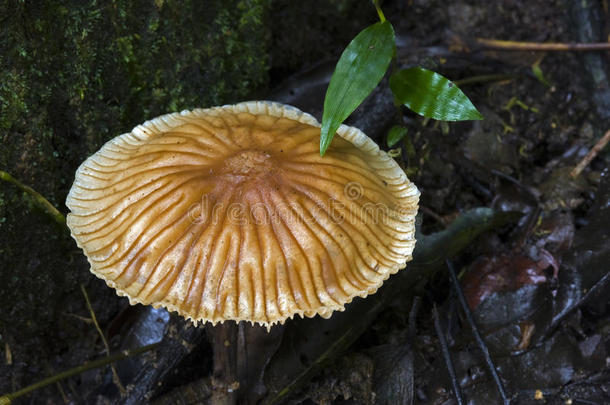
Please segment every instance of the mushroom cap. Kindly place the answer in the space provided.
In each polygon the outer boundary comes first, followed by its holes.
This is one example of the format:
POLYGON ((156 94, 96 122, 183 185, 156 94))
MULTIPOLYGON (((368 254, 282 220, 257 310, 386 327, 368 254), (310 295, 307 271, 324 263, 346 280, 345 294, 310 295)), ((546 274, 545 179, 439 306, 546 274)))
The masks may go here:
POLYGON ((420 193, 396 162, 357 128, 342 125, 324 157, 319 156, 320 125, 315 118, 291 106, 259 101, 164 115, 136 127, 132 131, 112 139, 79 167, 65 205, 71 210, 66 219, 73 237, 89 259, 91 271, 133 304, 139 303, 165 307, 193 321, 243 320, 269 326, 297 315, 312 317, 317 314, 327 318, 357 296, 364 297, 375 292, 389 276, 405 266, 414 249, 414 222, 420 193))

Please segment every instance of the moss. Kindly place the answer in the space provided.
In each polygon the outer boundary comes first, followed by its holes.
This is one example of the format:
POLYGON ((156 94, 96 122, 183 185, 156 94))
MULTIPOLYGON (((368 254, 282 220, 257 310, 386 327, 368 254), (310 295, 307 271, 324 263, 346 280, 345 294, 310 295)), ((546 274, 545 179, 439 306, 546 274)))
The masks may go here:
MULTIPOLYGON (((13 122, 17 121, 22 114, 26 113, 27 109, 24 99, 26 90, 24 81, 20 74, 15 71, 5 70, 0 73, 0 111, 2 111, 2 116, 0 120, 0 131, 4 131, 9 129, 13 122)), ((0 66, 5 64, 0 56, 0 66)))
MULTIPOLYGON (((31 2, 8 0, 0 4, 0 167, 39 192, 65 214, 64 201, 77 166, 109 139, 148 119, 167 112, 233 102, 249 98, 267 85, 268 34, 265 22, 270 0, 210 0, 204 1, 154 0, 68 0, 61 2, 47 0, 31 2)), ((67 296, 82 301, 77 285, 92 279, 87 266, 72 240, 41 213, 32 208, 15 187, 0 182, 0 308, 11 308, 0 312, 0 334, 10 341, 16 358, 27 349, 39 350, 35 339, 26 344, 30 336, 41 335, 53 323, 61 322, 67 296)))

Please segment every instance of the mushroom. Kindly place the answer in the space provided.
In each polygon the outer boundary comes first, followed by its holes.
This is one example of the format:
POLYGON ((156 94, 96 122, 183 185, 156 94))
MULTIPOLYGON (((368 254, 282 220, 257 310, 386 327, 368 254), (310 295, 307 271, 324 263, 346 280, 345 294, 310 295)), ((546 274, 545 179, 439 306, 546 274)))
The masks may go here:
POLYGON ((133 304, 139 303, 165 307, 195 322, 204 321, 244 320, 270 327, 296 315, 311 317, 318 314, 326 318, 357 296, 363 297, 376 292, 386 278, 405 266, 415 246, 414 225, 419 193, 396 162, 357 128, 342 125, 324 157, 319 156, 319 124, 314 117, 288 105, 258 101, 163 115, 109 141, 79 167, 65 205, 71 210, 66 221, 76 242, 89 259, 91 271, 133 304))

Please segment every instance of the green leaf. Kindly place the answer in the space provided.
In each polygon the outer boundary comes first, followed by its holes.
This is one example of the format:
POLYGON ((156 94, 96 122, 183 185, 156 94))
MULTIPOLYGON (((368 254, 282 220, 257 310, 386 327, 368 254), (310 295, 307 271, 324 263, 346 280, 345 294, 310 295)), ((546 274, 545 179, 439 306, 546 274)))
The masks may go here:
POLYGON ((406 135, 408 131, 406 127, 398 126, 393 126, 388 133, 387 138, 387 143, 388 147, 392 147, 402 139, 406 135))
POLYGON ((442 75, 426 69, 417 67, 402 70, 393 74, 390 78, 390 88, 399 102, 418 114, 428 118, 446 121, 479 120, 483 118, 468 98, 456 85, 442 75))
POLYGON ((394 30, 389 21, 374 24, 361 31, 350 43, 345 49, 338 62, 326 92, 322 122, 320 145, 320 154, 324 155, 336 131, 342 123, 362 102, 369 95, 382 79, 388 67, 394 52, 395 43, 394 30))

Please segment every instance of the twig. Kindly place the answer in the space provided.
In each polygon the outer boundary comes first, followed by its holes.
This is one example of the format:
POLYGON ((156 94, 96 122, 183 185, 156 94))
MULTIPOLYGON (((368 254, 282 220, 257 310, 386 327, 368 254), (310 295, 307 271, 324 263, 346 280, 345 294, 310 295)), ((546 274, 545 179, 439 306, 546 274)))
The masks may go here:
POLYGON ((610 140, 610 129, 604 135, 593 147, 570 173, 571 178, 575 179, 590 163, 599 153, 606 145, 610 140))
POLYGON ((473 76, 458 80, 452 81, 455 85, 460 87, 468 85, 481 83, 492 82, 504 81, 508 80, 517 79, 523 75, 511 74, 487 74, 481 75, 473 76))
POLYGON ((440 318, 437 310, 436 303, 433 306, 433 314, 435 329, 438 337, 442 353, 450 378, 452 385, 454 395, 458 404, 459 405, 465 404, 461 389, 451 357, 445 336, 445 333, 441 325, 440 318))
MULTIPOLYGON (((102 330, 101 329, 97 320, 85 288, 82 283, 80 286, 86 302, 87 307, 94 325, 103 342, 107 356, 110 356, 110 349, 108 343, 102 330)), ((122 395, 125 393, 125 389, 121 382, 115 367, 111 364, 110 366, 112 371, 114 384, 115 383, 122 395)))
POLYGON ((420 306, 421 302, 421 298, 419 296, 415 296, 413 300, 412 307, 409 313, 408 324, 408 336, 411 343, 414 341, 416 334, 416 318, 419 311, 420 306))
POLYGON ((502 40, 480 38, 476 38, 477 43, 486 48, 508 51, 589 51, 610 50, 610 43, 606 42, 592 43, 559 43, 551 42, 545 43, 502 40))
POLYGON ((14 185, 28 195, 36 205, 52 218, 56 222, 65 228, 66 223, 66 219, 47 199, 30 187, 23 184, 8 173, 4 171, 0 170, 0 179, 14 185))
POLYGON ((550 325, 540 342, 542 342, 551 335, 553 331, 557 328, 562 321, 575 310, 581 307, 589 301, 604 292, 610 281, 610 272, 608 272, 599 280, 575 303, 564 310, 553 319, 550 325))
POLYGON ((61 395, 64 402, 64 404, 69 404, 70 402, 61 383, 60 381, 56 382, 57 389, 59 390, 60 394, 61 395))
POLYGON ((421 205, 420 204, 420 209, 424 214, 428 215, 438 222, 440 224, 444 226, 447 226, 447 221, 431 209, 425 206, 421 205))
POLYGON ((99 359, 65 371, 35 383, 18 391, 0 396, 0 405, 6 405, 11 404, 12 400, 32 392, 38 389, 54 383, 63 379, 82 373, 86 371, 105 366, 114 362, 157 348, 160 343, 155 343, 153 344, 141 347, 135 349, 125 350, 110 356, 99 359))
POLYGON ((527 239, 531 234, 535 226, 542 211, 540 207, 539 197, 536 190, 522 183, 513 177, 496 169, 492 169, 491 173, 512 183, 525 192, 536 204, 533 210, 529 212, 522 232, 517 242, 517 246, 522 247, 524 246, 527 239))
POLYGON ((6 364, 10 366, 11 365, 13 364, 12 356, 12 352, 11 350, 8 342, 5 342, 5 358, 6 364))
POLYGON ((450 277, 450 280, 469 324, 476 342, 483 354, 486 365, 492 377, 504 404, 508 405, 510 402, 507 396, 502 382, 497 372, 487 346, 479 332, 473 317, 460 286, 455 271, 451 262, 447 258, 446 263, 450 277))
POLYGON ((495 169, 491 169, 491 173, 508 181, 514 184, 518 187, 524 191, 537 203, 539 199, 535 190, 528 186, 527 186, 515 178, 499 170, 495 169))
POLYGON ((413 405, 414 395, 414 353, 415 347, 416 327, 417 325, 416 320, 419 309, 420 308, 421 300, 419 296, 414 296, 412 306, 409 313, 407 333, 408 344, 407 348, 406 357, 409 372, 407 376, 407 380, 405 383, 406 397, 409 400, 404 405, 413 405))

